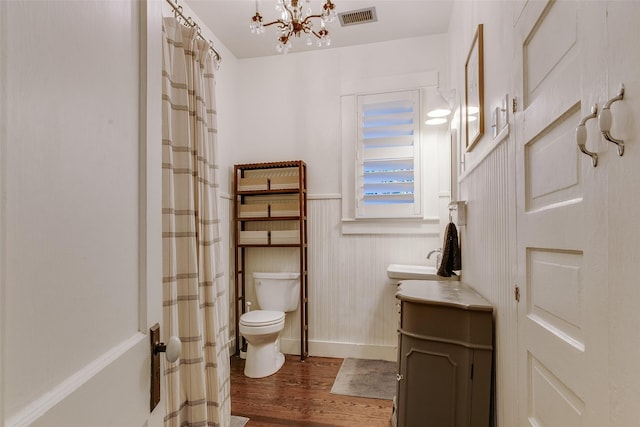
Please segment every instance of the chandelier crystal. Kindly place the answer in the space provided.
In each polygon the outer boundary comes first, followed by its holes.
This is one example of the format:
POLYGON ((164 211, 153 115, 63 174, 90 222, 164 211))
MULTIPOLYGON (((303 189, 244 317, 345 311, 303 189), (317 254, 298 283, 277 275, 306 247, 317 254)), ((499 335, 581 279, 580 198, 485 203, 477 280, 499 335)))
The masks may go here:
POLYGON ((259 35, 265 32, 265 27, 273 25, 277 25, 278 31, 278 38, 276 49, 278 52, 286 54, 292 46, 291 39, 294 36, 299 37, 303 34, 307 35, 306 42, 309 46, 313 44, 312 35, 317 38, 317 47, 328 46, 332 43, 329 36, 329 31, 325 28, 326 23, 334 21, 337 15, 334 3, 330 0, 326 0, 323 6, 321 14, 313 14, 310 4, 311 0, 278 0, 276 6, 276 11, 280 14, 280 18, 268 23, 263 23, 263 18, 258 9, 258 2, 256 1, 256 14, 251 18, 250 27, 251 32, 259 35), (320 29, 316 31, 313 26, 313 19, 320 19, 320 29))

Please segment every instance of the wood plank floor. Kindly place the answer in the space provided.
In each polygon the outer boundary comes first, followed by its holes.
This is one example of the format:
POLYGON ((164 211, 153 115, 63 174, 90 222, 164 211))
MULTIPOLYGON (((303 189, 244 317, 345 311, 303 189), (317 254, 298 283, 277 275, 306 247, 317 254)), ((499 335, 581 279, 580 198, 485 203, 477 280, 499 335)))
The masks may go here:
POLYGON ((275 374, 266 378, 254 379, 243 376, 244 360, 232 355, 231 362, 231 398, 232 414, 251 418, 245 427, 292 426, 324 427, 333 426, 389 426, 392 409, 392 401, 387 400, 363 398, 338 395, 330 393, 333 383, 342 363, 342 358, 309 357, 304 362, 300 362, 299 357, 287 355, 285 365, 275 374))

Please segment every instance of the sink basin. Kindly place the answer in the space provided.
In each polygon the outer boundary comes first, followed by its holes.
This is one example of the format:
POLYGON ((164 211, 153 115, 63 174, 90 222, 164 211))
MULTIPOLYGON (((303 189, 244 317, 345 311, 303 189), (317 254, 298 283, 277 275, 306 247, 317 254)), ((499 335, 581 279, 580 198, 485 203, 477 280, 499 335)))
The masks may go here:
POLYGON ((458 281, 460 276, 443 277, 436 274, 437 269, 433 266, 416 265, 394 264, 390 264, 387 269, 388 278, 400 280, 422 280, 445 281, 458 281))

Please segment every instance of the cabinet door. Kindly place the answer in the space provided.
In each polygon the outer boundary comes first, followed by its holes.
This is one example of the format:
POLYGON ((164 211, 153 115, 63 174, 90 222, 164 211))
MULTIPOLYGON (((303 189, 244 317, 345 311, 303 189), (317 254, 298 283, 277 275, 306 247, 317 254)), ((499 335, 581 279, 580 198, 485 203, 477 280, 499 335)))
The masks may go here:
POLYGON ((469 425, 470 375, 471 353, 464 347, 419 339, 402 334, 400 340, 400 373, 402 377, 398 387, 398 425, 405 427, 460 427, 469 425))

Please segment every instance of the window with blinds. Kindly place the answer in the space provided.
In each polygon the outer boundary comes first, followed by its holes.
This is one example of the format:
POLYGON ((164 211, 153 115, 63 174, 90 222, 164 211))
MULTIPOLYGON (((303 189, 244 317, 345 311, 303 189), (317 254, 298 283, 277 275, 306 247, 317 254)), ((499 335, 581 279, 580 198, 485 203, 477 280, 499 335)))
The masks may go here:
POLYGON ((358 126, 357 173, 357 195, 356 208, 358 217, 379 218, 413 217, 421 215, 420 202, 420 110, 420 98, 418 90, 359 96, 357 105, 359 121, 358 126))

